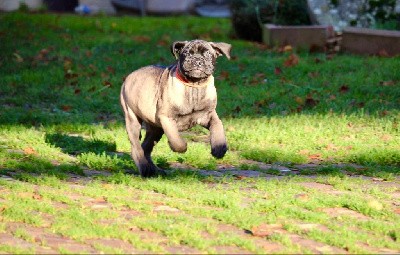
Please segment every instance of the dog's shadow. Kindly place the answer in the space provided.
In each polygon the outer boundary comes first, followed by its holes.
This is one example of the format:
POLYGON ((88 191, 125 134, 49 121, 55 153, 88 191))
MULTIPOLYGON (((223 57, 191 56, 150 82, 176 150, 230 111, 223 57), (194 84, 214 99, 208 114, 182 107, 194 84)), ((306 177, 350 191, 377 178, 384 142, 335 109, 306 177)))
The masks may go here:
POLYGON ((109 152, 116 153, 116 146, 115 142, 107 142, 102 140, 96 139, 85 139, 81 136, 74 135, 70 135, 58 133, 52 133, 50 134, 46 134, 45 138, 45 142, 61 149, 64 153, 69 154, 75 156, 80 154, 85 153, 91 152, 99 155, 100 154, 109 152))

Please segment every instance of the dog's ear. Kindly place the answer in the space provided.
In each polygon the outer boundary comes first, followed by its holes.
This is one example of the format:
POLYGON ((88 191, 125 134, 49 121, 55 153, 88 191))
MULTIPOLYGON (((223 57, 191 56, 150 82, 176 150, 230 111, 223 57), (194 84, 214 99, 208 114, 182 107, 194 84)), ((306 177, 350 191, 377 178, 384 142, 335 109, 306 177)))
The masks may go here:
POLYGON ((180 52, 184 46, 189 42, 187 41, 178 41, 174 42, 171 46, 171 52, 177 60, 179 57, 180 52))
POLYGON ((230 44, 221 42, 210 42, 210 44, 213 48, 217 52, 218 56, 224 55, 229 59, 231 58, 230 53, 232 46, 230 44))

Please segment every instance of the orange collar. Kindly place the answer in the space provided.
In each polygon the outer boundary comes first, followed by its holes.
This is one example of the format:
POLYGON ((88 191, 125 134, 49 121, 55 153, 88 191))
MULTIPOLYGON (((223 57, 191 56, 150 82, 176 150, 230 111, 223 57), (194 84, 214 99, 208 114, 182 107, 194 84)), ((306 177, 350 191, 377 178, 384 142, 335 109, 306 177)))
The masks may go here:
POLYGON ((180 72, 178 69, 178 67, 176 67, 175 74, 176 78, 182 82, 185 86, 195 88, 203 88, 207 86, 209 84, 206 82, 202 84, 200 82, 200 84, 195 82, 191 82, 184 77, 180 72))
POLYGON ((179 71, 178 69, 180 68, 176 67, 175 76, 176 74, 176 76, 181 82, 186 83, 191 83, 183 76, 182 75, 179 71))

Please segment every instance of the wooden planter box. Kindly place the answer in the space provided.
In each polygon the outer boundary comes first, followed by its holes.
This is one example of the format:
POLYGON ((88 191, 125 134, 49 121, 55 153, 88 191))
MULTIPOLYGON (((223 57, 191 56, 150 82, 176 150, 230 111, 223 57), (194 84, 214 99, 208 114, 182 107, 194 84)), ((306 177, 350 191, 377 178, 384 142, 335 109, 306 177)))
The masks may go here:
POLYGON ((297 48, 309 49, 318 50, 324 51, 328 39, 334 36, 334 31, 332 26, 279 26, 272 24, 266 24, 263 28, 263 42, 270 46, 281 46, 290 45, 297 48))
POLYGON ((362 28, 349 28, 344 28, 343 33, 342 45, 341 47, 344 52, 355 53, 355 54, 391 56, 400 55, 400 31, 379 30, 362 28))

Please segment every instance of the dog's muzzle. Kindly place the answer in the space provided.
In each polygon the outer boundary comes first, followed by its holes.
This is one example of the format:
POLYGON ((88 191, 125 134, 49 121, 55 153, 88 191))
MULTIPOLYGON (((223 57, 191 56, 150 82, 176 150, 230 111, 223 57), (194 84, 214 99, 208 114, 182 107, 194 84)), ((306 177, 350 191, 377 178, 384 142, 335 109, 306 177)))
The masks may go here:
POLYGON ((214 65, 213 67, 212 61, 208 61, 203 57, 200 55, 194 55, 186 57, 183 63, 182 68, 185 73, 186 74, 194 78, 204 78, 211 75, 212 74, 214 70, 214 65))

